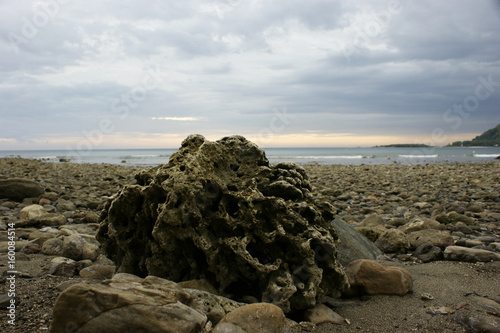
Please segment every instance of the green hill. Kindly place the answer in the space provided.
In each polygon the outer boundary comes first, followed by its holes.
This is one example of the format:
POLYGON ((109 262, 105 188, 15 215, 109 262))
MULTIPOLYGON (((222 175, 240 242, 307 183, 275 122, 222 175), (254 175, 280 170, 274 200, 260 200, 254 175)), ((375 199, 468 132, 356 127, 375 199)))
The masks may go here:
POLYGON ((454 142, 449 146, 500 146, 500 124, 493 128, 488 130, 480 135, 469 141, 458 141, 454 142))

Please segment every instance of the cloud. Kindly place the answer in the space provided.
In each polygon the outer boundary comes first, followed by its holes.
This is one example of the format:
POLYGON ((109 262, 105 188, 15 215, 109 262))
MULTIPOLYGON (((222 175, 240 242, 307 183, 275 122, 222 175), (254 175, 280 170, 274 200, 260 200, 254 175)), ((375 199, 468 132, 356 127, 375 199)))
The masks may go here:
POLYGON ((77 143, 91 133, 102 132, 104 140, 94 147, 123 145, 152 144, 159 138, 172 142, 190 133, 201 133, 209 137, 237 134, 258 138, 267 132, 280 139, 275 144, 347 145, 378 144, 372 141, 412 136, 417 139, 429 138, 436 127, 442 129, 448 136, 478 134, 499 123, 500 87, 500 11, 496 2, 444 1, 401 2, 395 1, 289 1, 229 0, 149 1, 145 3, 129 0, 71 2, 59 0, 47 1, 30 1, 0 2, 0 137, 0 149, 39 147, 45 143, 47 148, 64 146, 64 140, 77 143), (487 99, 481 99, 473 112, 461 112, 454 107, 474 96, 480 77, 490 77, 492 90, 487 99), (284 124, 279 115, 285 107, 289 117, 284 124), (148 80, 152 68, 158 73, 158 80, 148 80), (102 122, 111 124, 112 131, 102 131, 102 122), (157 133, 175 134, 167 139, 157 133))

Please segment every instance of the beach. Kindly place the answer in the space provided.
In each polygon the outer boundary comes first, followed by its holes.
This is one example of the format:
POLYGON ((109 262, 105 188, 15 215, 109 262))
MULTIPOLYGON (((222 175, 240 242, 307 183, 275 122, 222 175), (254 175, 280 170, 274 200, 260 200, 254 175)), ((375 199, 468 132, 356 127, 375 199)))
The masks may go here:
MULTIPOLYGON (((315 200, 329 202, 336 211, 336 217, 356 227, 369 238, 380 236, 383 230, 400 228, 417 219, 440 225, 429 229, 449 232, 454 243, 473 248, 490 248, 492 253, 499 253, 500 217, 500 161, 477 163, 438 163, 419 165, 387 164, 379 165, 304 165, 312 188, 311 193, 315 200), (449 223, 444 220, 453 216, 453 212, 475 223, 449 223), (377 227, 366 223, 368 217, 375 218, 384 223, 377 227)), ((16 292, 18 300, 15 326, 8 325, 3 309, 0 330, 7 332, 30 332, 48 330, 52 317, 52 308, 63 283, 79 281, 81 276, 64 276, 46 273, 53 257, 22 246, 37 241, 41 249, 40 225, 29 224, 20 218, 21 209, 33 204, 41 204, 52 219, 63 218, 64 222, 47 224, 54 230, 65 228, 83 233, 97 230, 100 214, 107 201, 118 193, 124 186, 136 183, 135 176, 143 167, 114 164, 98 164, 46 162, 34 159, 2 158, 0 162, 0 179, 22 178, 37 182, 45 190, 40 196, 20 201, 0 198, 0 218, 1 242, 7 241, 7 226, 14 223, 17 237, 16 268, 21 274, 17 277, 16 292)), ((330 307, 346 320, 340 325, 328 323, 317 325, 305 323, 289 328, 288 332, 467 332, 466 326, 458 322, 473 312, 489 319, 500 315, 493 310, 483 309, 473 298, 479 296, 500 301, 500 261, 434 260, 424 263, 412 255, 413 249, 409 248, 405 251, 387 252, 379 260, 383 265, 401 267, 409 271, 413 279, 413 292, 403 296, 377 295, 342 299, 330 307), (446 314, 433 310, 440 307, 449 309, 446 314), (422 294, 431 294, 433 299, 423 299, 422 294)), ((1 271, 7 271, 7 255, 2 246, 1 271)), ((0 293, 5 294, 7 285, 4 275, 0 293)), ((103 264, 107 259, 99 257, 103 264)))

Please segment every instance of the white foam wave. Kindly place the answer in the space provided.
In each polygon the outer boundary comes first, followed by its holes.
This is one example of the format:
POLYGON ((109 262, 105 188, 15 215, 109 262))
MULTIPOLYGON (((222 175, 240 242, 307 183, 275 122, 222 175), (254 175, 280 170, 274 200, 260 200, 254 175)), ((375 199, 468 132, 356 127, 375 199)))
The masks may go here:
POLYGON ((404 158, 437 158, 438 156, 438 154, 434 154, 432 155, 398 155, 399 157, 404 158))
POLYGON ((499 156, 500 156, 499 154, 473 154, 474 157, 483 158, 495 158, 499 156))
POLYGON ((374 156, 354 155, 331 155, 327 156, 317 155, 319 156, 313 155, 308 155, 310 156, 302 155, 286 156, 278 155, 272 156, 274 155, 267 155, 267 157, 271 159, 275 158, 284 159, 282 160, 289 159, 306 159, 311 160, 332 159, 360 159, 372 157, 374 156))

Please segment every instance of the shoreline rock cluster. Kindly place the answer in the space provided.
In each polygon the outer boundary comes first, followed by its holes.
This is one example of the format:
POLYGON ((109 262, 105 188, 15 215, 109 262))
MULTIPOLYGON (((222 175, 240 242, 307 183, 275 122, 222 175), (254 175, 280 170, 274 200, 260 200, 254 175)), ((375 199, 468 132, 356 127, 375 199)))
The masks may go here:
POLYGON ((478 164, 435 164, 423 166, 381 165, 376 167, 360 166, 310 166, 306 169, 315 177, 311 181, 317 185, 315 193, 322 200, 328 200, 336 208, 338 217, 347 222, 373 242, 383 252, 404 261, 428 262, 436 260, 453 260, 473 262, 500 261, 500 239, 499 235, 500 223, 500 165, 496 162, 478 164), (337 183, 328 182, 328 178, 337 179, 337 183))
MULTIPOLYGON (((335 165, 325 166, 304 166, 311 185, 310 194, 315 202, 328 202, 334 210, 330 213, 361 233, 383 252, 385 258, 415 265, 439 261, 478 262, 496 268, 500 262, 500 163, 459 164, 348 166, 335 165)), ((94 236, 100 226, 99 216, 109 200, 114 198, 126 185, 135 184, 134 175, 140 172, 139 168, 110 165, 83 165, 68 163, 50 163, 33 160, 15 159, 0 159, 0 197, 7 192, 3 186, 11 188, 18 178, 14 196, 0 198, 0 256, 5 264, 7 223, 16 223, 16 259, 21 273, 18 277, 20 286, 36 286, 52 276, 66 279, 53 294, 77 288, 118 285, 127 290, 132 286, 154 290, 162 289, 156 284, 168 283, 158 280, 144 288, 146 278, 115 274, 115 264, 103 255, 101 245, 94 236), (27 193, 19 195, 25 188, 27 193)), ((226 319, 217 330, 209 325, 213 321, 199 317, 199 327, 207 331, 224 332, 246 324, 258 311, 251 308, 247 314, 233 316, 241 319, 226 319)), ((188 297, 201 304, 215 293, 210 285, 196 284, 185 286, 170 282, 175 290, 186 291, 205 289, 183 297, 181 303, 188 297)), ((326 299, 324 304, 316 306, 313 314, 309 313, 306 318, 318 324, 326 320, 319 315, 327 312, 327 321, 347 325, 343 318, 336 319, 330 308, 323 305, 336 303, 331 299, 326 299)), ((19 332, 31 326, 29 314, 23 314, 22 308, 35 300, 19 292, 19 332)), ((305 324, 294 326, 284 320, 275 331, 303 332, 309 330, 305 324)), ((359 275, 357 283, 355 277, 349 276, 350 283, 357 286, 356 296, 371 294, 359 275)), ((456 316, 463 326, 471 329, 473 314, 456 316)), ((36 324, 48 328, 52 319, 52 311, 40 315, 43 321, 36 324)), ((235 302, 218 298, 207 303, 214 307, 235 302)), ((495 316, 482 311, 483 323, 492 322, 495 326, 495 316)), ((279 310, 266 310, 272 318, 281 317, 279 310)), ((410 278, 404 279, 405 293, 411 291, 410 278)), ((223 314, 219 312, 218 321, 241 304, 223 314)), ((175 308, 183 313, 191 311, 179 306, 175 308)), ((200 310, 201 315, 207 317, 209 312, 200 310)), ((53 303, 47 305, 44 311, 53 307, 53 303)), ((362 271, 359 266, 351 271, 362 271)))

